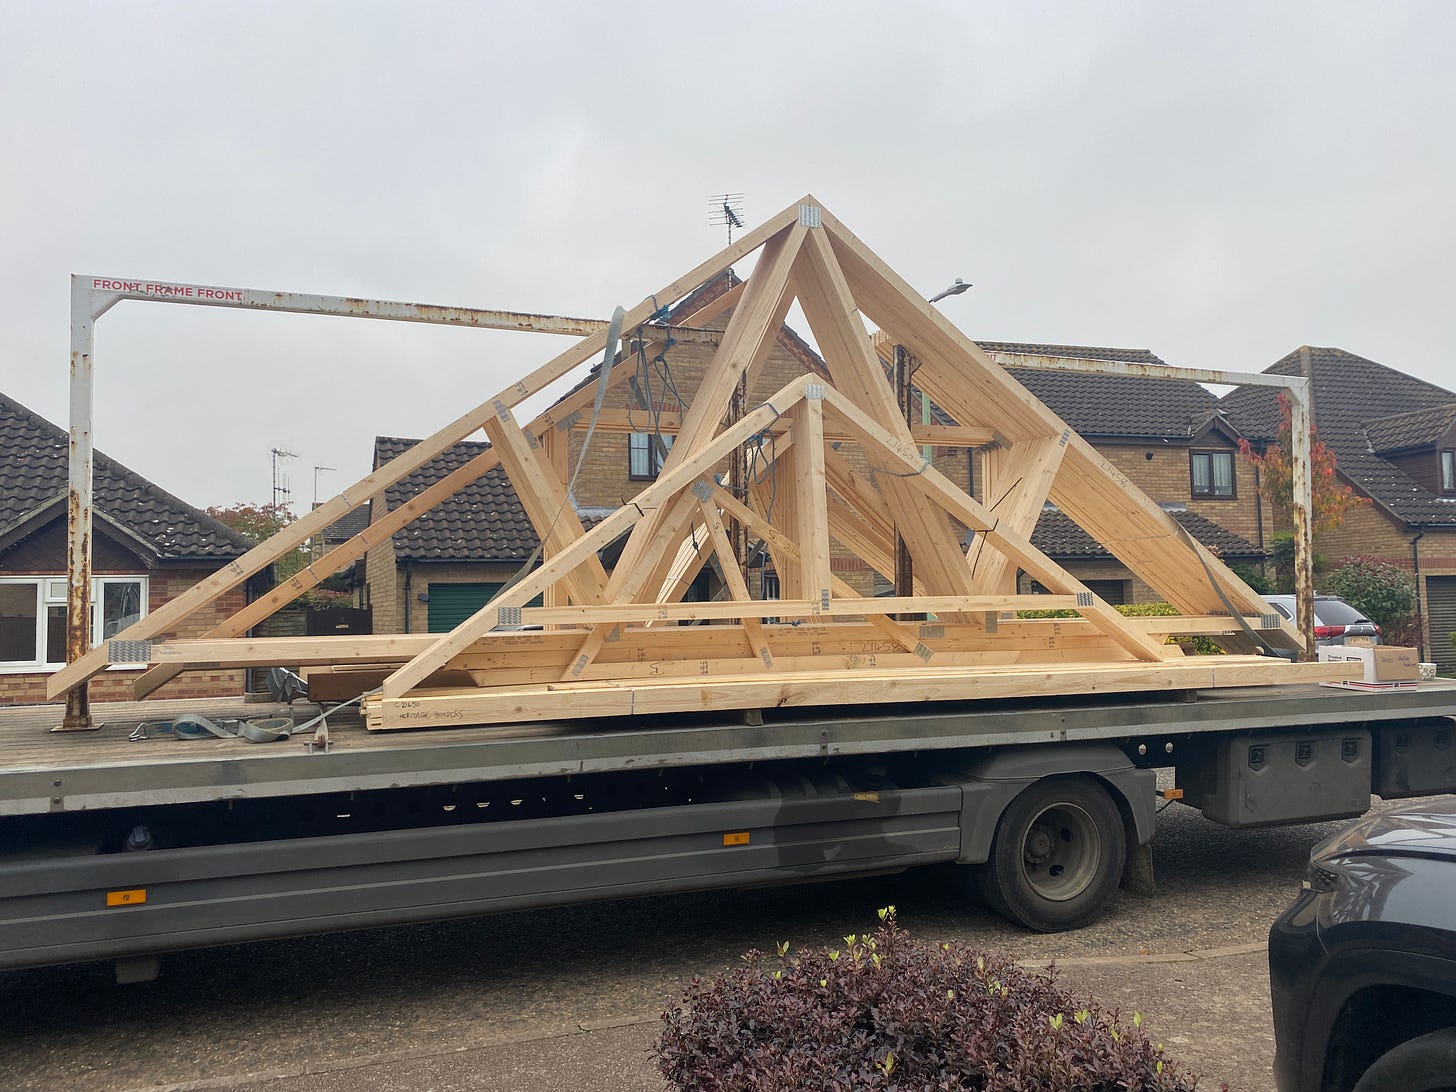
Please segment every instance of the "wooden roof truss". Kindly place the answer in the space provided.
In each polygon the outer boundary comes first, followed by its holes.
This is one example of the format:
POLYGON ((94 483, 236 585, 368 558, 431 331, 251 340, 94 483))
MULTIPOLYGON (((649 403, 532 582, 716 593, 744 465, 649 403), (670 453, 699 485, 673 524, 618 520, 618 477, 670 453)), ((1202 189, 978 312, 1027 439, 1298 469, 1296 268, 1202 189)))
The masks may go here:
MULTIPOLYGON (((229 664, 321 664, 379 692, 367 699, 368 725, 381 729, 776 706, 928 701, 1237 685, 1335 677, 1343 670, 1248 652, 1299 647, 1297 635, 1243 582, 921 297, 811 196, 626 312, 624 328, 640 339, 661 340, 658 301, 681 299, 757 250, 752 276, 680 322, 697 330, 732 309, 695 397, 665 429, 677 434, 655 481, 588 530, 568 501, 567 433, 587 426, 598 383, 586 384, 524 426, 511 413, 521 401, 607 350, 606 332, 593 333, 121 635, 120 658, 148 661, 134 688, 140 697, 188 668, 229 664), (247 639, 248 629, 495 466, 504 468, 543 543, 543 561, 449 634, 247 639), (481 428, 491 447, 197 640, 151 640, 319 530, 481 428), (1049 500, 1183 613, 1179 618, 1125 618, 1032 544, 1030 535, 1049 500), (944 443, 987 445, 982 504, 940 473, 917 446, 938 430, 908 426, 882 359, 900 345, 916 360, 915 385, 956 420, 938 429, 944 443), (733 398, 744 377, 752 390, 794 301, 799 302, 825 362, 734 419, 733 398), (836 574, 830 560, 847 551, 884 576, 893 577, 897 535, 914 559, 914 595, 864 598, 836 574), (731 530, 735 524, 763 548, 780 580, 781 599, 754 598, 731 530), (1214 634, 1232 651, 1228 656, 1186 657, 1168 634, 1214 634), (704 565, 719 572, 726 597, 707 604, 681 600, 704 565), (756 473, 735 496, 720 471, 750 447, 760 452, 756 473), (1075 618, 1017 618, 1018 608, 1074 609, 1075 618), (1033 597, 1015 594, 1019 570, 1051 592, 1033 597), (609 572, 599 551, 623 536, 626 544, 609 572)), ((52 678, 54 696, 107 666, 107 653, 99 648, 52 678)), ((598 381, 618 388, 632 369, 617 365, 598 381)), ((598 422, 613 432, 624 426, 608 410, 598 422)))

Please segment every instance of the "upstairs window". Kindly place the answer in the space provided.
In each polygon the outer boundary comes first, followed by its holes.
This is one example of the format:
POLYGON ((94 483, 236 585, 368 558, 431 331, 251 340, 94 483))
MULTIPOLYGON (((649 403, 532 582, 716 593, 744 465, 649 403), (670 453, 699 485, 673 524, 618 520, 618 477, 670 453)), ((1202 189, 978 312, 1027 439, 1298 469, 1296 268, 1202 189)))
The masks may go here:
POLYGON ((667 451, 671 449, 674 436, 640 432, 634 432, 629 435, 629 478, 639 480, 651 480, 657 477, 667 451), (662 441, 659 449, 657 440, 662 441))
POLYGON ((1451 493, 1456 492, 1456 450, 1441 450, 1440 454, 1441 476, 1441 487, 1443 492, 1451 493))
POLYGON ((1191 483, 1191 492, 1193 497, 1231 498, 1235 496, 1234 459, 1233 452, 1195 452, 1190 455, 1191 483))

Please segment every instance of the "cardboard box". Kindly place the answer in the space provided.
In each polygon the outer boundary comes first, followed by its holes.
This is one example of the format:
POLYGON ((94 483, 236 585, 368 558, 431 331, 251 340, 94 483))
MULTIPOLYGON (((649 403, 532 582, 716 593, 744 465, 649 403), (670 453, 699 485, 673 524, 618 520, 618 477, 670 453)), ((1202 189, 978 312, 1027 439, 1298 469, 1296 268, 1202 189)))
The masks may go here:
POLYGON ((1363 666, 1363 675, 1360 681, 1368 683, 1416 682, 1420 677, 1419 653, 1414 648, 1386 645, 1367 647, 1348 645, 1333 645, 1318 648, 1319 662, 1360 662, 1363 666))

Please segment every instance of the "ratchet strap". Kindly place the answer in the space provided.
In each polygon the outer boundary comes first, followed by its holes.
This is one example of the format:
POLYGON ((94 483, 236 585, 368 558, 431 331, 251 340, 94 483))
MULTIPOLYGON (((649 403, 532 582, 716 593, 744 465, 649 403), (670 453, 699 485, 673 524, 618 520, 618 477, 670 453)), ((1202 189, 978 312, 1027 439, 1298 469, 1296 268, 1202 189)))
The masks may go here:
POLYGON ((1295 658, 1295 651, 1275 648, 1257 631, 1249 625, 1242 612, 1234 607, 1206 560, 1202 550, 1196 541, 1182 524, 1174 518, 1173 522, 1185 544, 1192 550, 1202 566, 1208 578, 1210 585, 1232 618, 1236 621, 1247 636, 1257 644, 1265 655, 1274 656, 1290 660, 1295 658))
POLYGON ((200 739, 212 737, 223 739, 241 738, 251 743, 263 743, 290 738, 296 728, 291 717, 258 718, 251 720, 236 720, 214 721, 198 714, 183 714, 170 721, 147 722, 140 725, 129 736, 129 740, 138 741, 151 738, 152 733, 177 739, 200 739))

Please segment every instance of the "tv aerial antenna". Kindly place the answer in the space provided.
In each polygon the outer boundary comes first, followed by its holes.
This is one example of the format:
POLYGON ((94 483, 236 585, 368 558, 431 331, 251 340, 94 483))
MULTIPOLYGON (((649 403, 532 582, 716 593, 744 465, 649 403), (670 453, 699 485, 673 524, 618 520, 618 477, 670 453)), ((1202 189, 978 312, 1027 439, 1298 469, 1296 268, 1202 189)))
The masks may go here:
POLYGON ((276 507, 282 504, 287 504, 291 499, 291 490, 286 473, 280 471, 280 460, 294 459, 298 457, 297 453, 275 447, 270 449, 270 454, 272 458, 272 505, 276 507))
POLYGON ((320 472, 333 472, 338 468, 316 464, 313 468, 314 472, 313 487, 313 508, 318 506, 318 481, 320 472))
POLYGON ((732 243, 734 227, 742 229, 745 225, 743 205, 743 192, 715 195, 709 197, 710 217, 710 224, 726 226, 728 245, 732 243))

